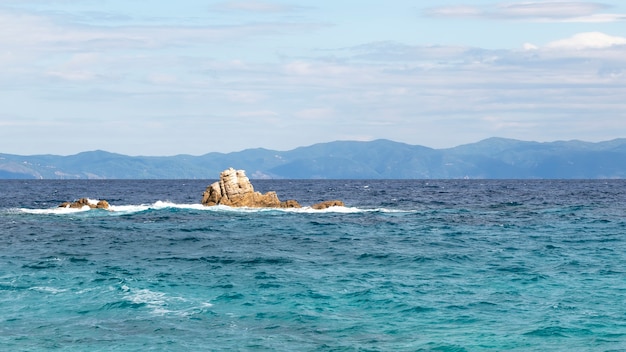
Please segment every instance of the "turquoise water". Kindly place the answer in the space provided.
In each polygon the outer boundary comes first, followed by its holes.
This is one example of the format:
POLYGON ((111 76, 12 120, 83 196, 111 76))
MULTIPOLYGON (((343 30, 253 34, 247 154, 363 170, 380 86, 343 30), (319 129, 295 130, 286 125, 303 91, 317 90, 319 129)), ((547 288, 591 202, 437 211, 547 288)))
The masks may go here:
POLYGON ((295 198, 305 205, 326 199, 343 199, 347 207, 322 211, 308 210, 237 209, 199 206, 202 190, 213 181, 0 181, 0 346, 5 350, 133 351, 160 350, 404 351, 465 351, 626 350, 626 181, 253 181, 257 191, 276 190, 281 199, 295 198), (109 200, 113 210, 70 211, 56 208, 59 203, 82 197, 109 200))

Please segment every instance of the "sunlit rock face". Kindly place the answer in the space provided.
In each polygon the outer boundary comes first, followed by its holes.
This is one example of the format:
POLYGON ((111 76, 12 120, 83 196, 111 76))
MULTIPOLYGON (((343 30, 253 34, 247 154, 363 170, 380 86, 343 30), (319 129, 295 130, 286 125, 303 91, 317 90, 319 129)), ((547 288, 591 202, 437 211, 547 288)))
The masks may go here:
MULTIPOLYGON (((275 208, 299 208, 302 206, 295 200, 280 201, 276 193, 272 191, 262 194, 259 192, 255 191, 244 170, 237 170, 230 168, 220 173, 219 181, 215 182, 207 187, 206 191, 203 193, 202 204, 206 206, 223 205, 234 207, 275 208)), ((331 200, 312 205, 311 208, 316 209, 324 209, 335 206, 344 206, 343 202, 339 200, 331 200)))
POLYGON ((202 204, 206 206, 221 205, 225 205, 233 207, 256 207, 279 208, 299 208, 300 206, 298 202, 294 200, 290 200, 283 202, 280 201, 276 193, 272 191, 264 194, 255 191, 244 170, 237 170, 230 168, 220 173, 220 180, 210 185, 203 194, 202 204))
POLYGON ((73 208, 80 209, 86 206, 92 209, 108 209, 110 205, 106 200, 101 200, 96 202, 92 201, 87 198, 82 198, 73 202, 65 202, 59 205, 59 207, 66 208, 73 208))

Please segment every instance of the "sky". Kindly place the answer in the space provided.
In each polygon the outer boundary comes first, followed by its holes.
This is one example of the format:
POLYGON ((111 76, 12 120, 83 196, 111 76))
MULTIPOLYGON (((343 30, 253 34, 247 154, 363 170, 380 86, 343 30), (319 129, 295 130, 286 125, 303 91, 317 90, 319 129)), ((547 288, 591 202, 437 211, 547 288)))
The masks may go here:
POLYGON ((619 0, 593 1, 381 0, 281 0, 167 0, 0 0, 0 153, 24 155, 48 154, 69 155, 96 149, 129 155, 164 156, 183 154, 227 153, 256 147, 284 151, 313 144, 341 140, 367 141, 383 139, 435 148, 448 148, 496 136, 531 141, 581 140, 594 142, 626 137, 626 2, 619 0))

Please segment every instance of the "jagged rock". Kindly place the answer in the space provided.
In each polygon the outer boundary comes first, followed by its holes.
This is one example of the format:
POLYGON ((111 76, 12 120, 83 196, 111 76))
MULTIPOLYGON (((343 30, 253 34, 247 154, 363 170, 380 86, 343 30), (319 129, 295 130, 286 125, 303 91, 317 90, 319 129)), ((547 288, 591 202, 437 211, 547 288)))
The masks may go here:
POLYGON ((301 205, 295 200, 286 200, 288 201, 281 202, 280 208, 301 208, 301 205))
POLYGON ((341 207, 345 206, 344 202, 339 200, 328 200, 330 201, 326 201, 315 204, 311 206, 314 209, 320 210, 335 206, 341 206, 341 207))
MULTIPOLYGON (((255 207, 278 208, 301 208, 301 205, 295 200, 280 201, 275 191, 271 191, 264 194, 255 191, 244 170, 237 170, 230 168, 220 173, 220 179, 207 187, 206 191, 203 193, 202 204, 206 206, 223 205, 234 207, 255 207)), ((343 202, 339 200, 332 200, 319 203, 312 206, 315 209, 324 209, 334 206, 344 206, 343 202)))
POLYGON ((109 204, 106 200, 101 200, 94 204, 94 203, 90 202, 88 198, 82 198, 74 202, 65 202, 59 205, 59 207, 68 208, 75 208, 79 209, 85 207, 83 206, 87 206, 93 209, 108 209, 110 205, 109 204))
POLYGON ((110 205, 106 200, 101 200, 96 204, 96 208, 101 209, 107 209, 111 206, 110 205))
POLYGON ((258 207, 279 208, 300 207, 296 200, 290 200, 283 202, 280 201, 276 193, 272 191, 264 194, 255 191, 244 170, 237 170, 230 168, 220 173, 220 180, 210 185, 203 194, 202 204, 207 206, 220 205, 225 205, 235 207, 258 207))

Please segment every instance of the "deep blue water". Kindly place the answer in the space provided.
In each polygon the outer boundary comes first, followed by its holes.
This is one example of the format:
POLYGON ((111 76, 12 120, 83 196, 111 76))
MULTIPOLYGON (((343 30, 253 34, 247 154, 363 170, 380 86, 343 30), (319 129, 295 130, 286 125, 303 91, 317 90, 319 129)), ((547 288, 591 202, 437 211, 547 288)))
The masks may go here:
POLYGON ((325 211, 301 210, 235 209, 199 206, 202 192, 211 181, 48 181, 0 180, 0 350, 144 351, 149 350, 415 351, 544 350, 626 351, 626 181, 485 181, 467 180, 445 181, 254 181, 256 191, 276 190, 281 200, 296 199, 306 206, 325 199, 343 199, 348 206, 325 211), (113 210, 68 211, 55 209, 62 202, 83 197, 109 200, 113 210))

